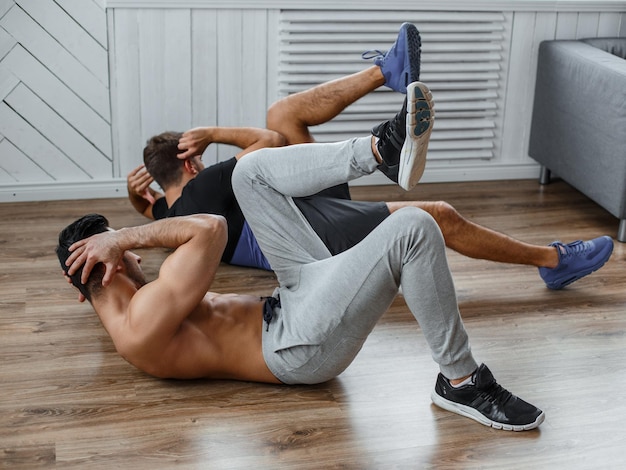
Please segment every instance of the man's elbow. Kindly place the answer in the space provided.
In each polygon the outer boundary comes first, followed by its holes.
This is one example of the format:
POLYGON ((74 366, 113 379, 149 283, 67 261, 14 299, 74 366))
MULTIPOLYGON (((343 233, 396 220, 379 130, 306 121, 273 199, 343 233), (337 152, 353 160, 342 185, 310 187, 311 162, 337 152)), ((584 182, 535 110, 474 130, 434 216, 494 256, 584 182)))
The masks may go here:
POLYGON ((228 237, 228 225, 225 217, 215 214, 197 214, 193 216, 201 228, 201 232, 208 238, 209 238, 216 243, 218 242, 225 245, 228 237))

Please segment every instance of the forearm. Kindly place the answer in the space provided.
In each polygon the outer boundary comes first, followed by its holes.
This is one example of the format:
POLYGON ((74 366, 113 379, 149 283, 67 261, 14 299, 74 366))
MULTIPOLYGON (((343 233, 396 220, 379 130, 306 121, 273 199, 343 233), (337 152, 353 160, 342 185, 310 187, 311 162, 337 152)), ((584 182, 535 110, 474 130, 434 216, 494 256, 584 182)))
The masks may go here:
POLYGON ((177 155, 179 159, 183 159, 198 155, 202 155, 208 146, 213 143, 219 143, 236 146, 243 150, 236 155, 237 160, 244 155, 258 149, 266 147, 275 147, 285 145, 286 139, 278 132, 267 129, 248 127, 198 127, 185 132, 180 139, 178 147, 181 152, 177 155))
POLYGON ((153 190, 150 186, 154 180, 143 164, 130 171, 127 177, 127 190, 129 199, 134 208, 140 213, 149 218, 154 219, 152 207, 156 200, 164 196, 160 192, 153 190))
MULTIPOLYGON (((102 262, 105 266, 105 274, 103 278, 103 286, 109 285, 126 251, 138 248, 147 248, 162 247, 174 249, 175 253, 184 252, 189 254, 181 270, 189 269, 193 262, 216 259, 215 265, 218 264, 227 240, 227 221, 221 216, 205 214, 198 214, 190 216, 165 219, 141 226, 122 229, 117 231, 109 230, 78 241, 69 247, 70 255, 64 264, 69 267, 67 274, 71 276, 82 267, 81 282, 86 283, 94 266, 102 262)), ((171 254, 167 261, 180 258, 171 254)))
POLYGON ((175 249, 195 239, 204 241, 222 237, 222 232, 226 233, 226 221, 222 216, 207 214, 198 214, 189 216, 164 219, 140 226, 118 229, 116 242, 122 251, 143 248, 154 248, 159 247, 175 249))
POLYGON ((280 145, 283 140, 281 135, 274 131, 266 129, 250 127, 210 127, 206 129, 209 134, 211 142, 218 143, 222 143, 236 146, 243 149, 259 143, 267 144, 267 146, 275 146, 280 145))
MULTIPOLYGON (((133 193, 129 191, 128 194, 129 201, 136 211, 149 218, 154 219, 152 212, 153 203, 148 200, 144 197, 140 195, 133 193)), ((162 194, 149 188, 148 190, 154 201, 164 196, 162 194)))
POLYGON ((250 127, 215 127, 208 128, 211 136, 211 141, 236 146, 243 150, 236 155, 237 159, 255 150, 262 148, 283 146, 285 142, 284 136, 272 130, 250 127))

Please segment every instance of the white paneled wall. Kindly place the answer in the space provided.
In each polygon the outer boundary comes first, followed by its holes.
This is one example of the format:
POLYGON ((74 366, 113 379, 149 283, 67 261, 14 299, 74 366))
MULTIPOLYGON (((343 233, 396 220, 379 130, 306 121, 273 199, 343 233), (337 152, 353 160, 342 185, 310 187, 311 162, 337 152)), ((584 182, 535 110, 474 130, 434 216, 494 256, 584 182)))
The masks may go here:
MULTIPOLYGON (((527 155, 528 140, 538 45, 542 39, 621 35, 626 28, 623 14, 614 12, 490 11, 393 10, 381 11, 302 8, 297 9, 249 10, 222 8, 189 8, 187 18, 177 9, 161 9, 149 13, 169 20, 175 29, 186 30, 191 22, 191 38, 203 38, 190 45, 193 57, 186 67, 192 75, 189 85, 193 99, 191 105, 171 102, 167 113, 150 99, 143 99, 135 109, 142 111, 132 119, 137 123, 143 118, 159 125, 137 129, 143 139, 134 141, 133 150, 121 154, 134 160, 123 160, 123 169, 139 165, 142 145, 153 134, 168 129, 182 130, 191 125, 240 125, 265 126, 264 109, 277 98, 328 80, 363 69, 370 63, 361 59, 361 52, 370 49, 385 49, 395 39, 399 25, 404 21, 414 22, 420 30, 422 38, 422 79, 431 86, 437 103, 437 115, 424 181, 446 181, 529 178, 537 176, 538 166, 527 155)), ((339 140, 368 132, 372 125, 396 113, 402 98, 384 87, 349 108, 332 122, 313 129, 319 141, 339 140)), ((113 69, 120 83, 150 75, 140 66, 138 71, 128 71, 116 64, 113 69)), ((229 158, 234 153, 232 147, 210 147, 205 160, 209 162, 229 158)), ((189 41, 180 40, 179 55, 170 59, 176 71, 188 60, 186 48, 189 41)), ((133 25, 142 24, 142 9, 116 9, 113 15, 133 16, 133 25)), ((387 183, 382 174, 360 179, 360 183, 387 183)), ((116 27, 112 33, 124 43, 126 31, 116 27)), ((145 97, 141 82, 132 92, 134 96, 145 97)), ((130 132, 128 137, 135 138, 137 132, 130 132)), ((167 82, 167 74, 159 83, 167 82)), ((155 53, 162 57, 158 46, 155 53)))
MULTIPOLYGON (((438 113, 424 181, 450 181, 536 177, 538 167, 527 155, 538 45, 542 40, 606 36, 626 36, 626 1, 487 1, 466 3, 449 0, 435 2, 389 0, 382 11, 380 1, 255 1, 178 0, 0 0, 0 201, 118 196, 125 195, 125 175, 141 162, 144 143, 151 135, 167 130, 182 130, 199 125, 264 126, 267 106, 280 96, 368 66, 359 56, 364 50, 388 48, 402 20, 417 23, 423 37, 422 78, 434 91, 438 113)), ((394 113, 402 98, 382 88, 350 108, 334 122, 314 129, 319 140, 333 140, 366 132, 372 124, 394 113)), ((210 146, 204 158, 209 163, 230 157, 235 149, 210 146)), ((386 183, 382 176, 363 178, 364 183, 386 183)))
MULTIPOLYGON (((191 127, 205 125, 234 126, 264 126, 267 103, 273 99, 268 97, 268 81, 274 74, 268 74, 268 32, 269 18, 274 13, 263 10, 233 10, 181 9, 167 10, 119 9, 109 13, 111 29, 112 67, 114 78, 112 102, 115 116, 116 153, 119 158, 123 175, 142 162, 142 147, 150 136, 168 130, 183 131, 191 127)), ((205 153, 205 163, 211 163, 232 156, 232 149, 211 147, 205 153)))
POLYGON ((73 186, 84 188, 87 183, 98 181, 110 182, 115 176, 113 161, 106 24, 106 15, 102 5, 94 1, 60 0, 5 0, 0 3, 0 125, 0 178, 1 200, 35 199, 71 195, 73 186))

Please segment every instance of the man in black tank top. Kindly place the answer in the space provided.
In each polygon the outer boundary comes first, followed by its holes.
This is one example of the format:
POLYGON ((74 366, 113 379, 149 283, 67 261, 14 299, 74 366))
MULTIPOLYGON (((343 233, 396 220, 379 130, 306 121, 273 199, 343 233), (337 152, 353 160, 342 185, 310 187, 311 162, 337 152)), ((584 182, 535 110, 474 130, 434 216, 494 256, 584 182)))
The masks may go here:
MULTIPOLYGON (((228 241, 222 260, 227 263, 264 269, 271 269, 241 211, 232 191, 231 176, 237 161, 252 151, 262 148, 315 142, 309 127, 331 120, 348 106, 367 94, 384 85, 400 93, 406 93, 406 84, 419 80, 420 46, 419 34, 413 25, 403 26, 392 51, 402 42, 403 54, 384 54, 375 58, 374 65, 360 72, 288 96, 277 101, 268 110, 266 128, 241 128, 199 127, 184 132, 166 132, 150 138, 144 150, 144 163, 128 174, 129 199, 137 211, 153 219, 201 213, 212 213, 224 216, 228 223, 228 241), (205 168, 202 162, 202 154, 211 143, 225 143, 243 149, 231 159, 205 168), (155 180, 166 194, 156 191, 149 186, 155 180), (409 29, 414 40, 407 42, 404 36, 409 29)), ((609 237, 599 237, 591 241, 566 244, 557 241, 547 246, 527 244, 467 220, 448 204, 442 201, 363 202, 351 201, 348 185, 340 185, 317 195, 294 199, 296 206, 332 254, 340 253, 359 242, 390 214, 403 207, 414 206, 426 211, 437 221, 448 247, 470 257, 538 267, 540 275, 550 289, 559 289, 600 268, 610 257, 613 244, 609 237)), ((404 142, 404 135, 389 135, 389 129, 377 125, 371 132, 391 145, 404 142)), ((378 168, 394 182, 398 182, 397 167, 382 165, 378 168)))

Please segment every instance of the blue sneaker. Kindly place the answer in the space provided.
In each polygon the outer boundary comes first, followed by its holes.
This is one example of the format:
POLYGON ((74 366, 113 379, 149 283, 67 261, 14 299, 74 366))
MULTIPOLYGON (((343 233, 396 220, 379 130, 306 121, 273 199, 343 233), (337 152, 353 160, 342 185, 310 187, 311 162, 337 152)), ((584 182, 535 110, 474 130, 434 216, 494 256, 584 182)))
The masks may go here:
POLYGON ((394 90, 401 93, 406 94, 407 85, 413 82, 419 81, 420 67, 421 41, 419 33, 416 27, 412 24, 404 22, 401 26, 396 42, 392 46, 386 53, 379 51, 368 51, 362 54, 362 59, 370 59, 374 58, 374 64, 380 67, 386 81, 385 85, 394 90))
POLYGON ((602 236, 586 242, 579 240, 566 245, 560 242, 556 241, 549 245, 557 248, 559 259, 559 265, 555 268, 551 268, 539 267, 539 273, 548 288, 558 290, 593 272, 601 268, 610 257, 613 250, 613 241, 611 237, 607 236, 602 236))

